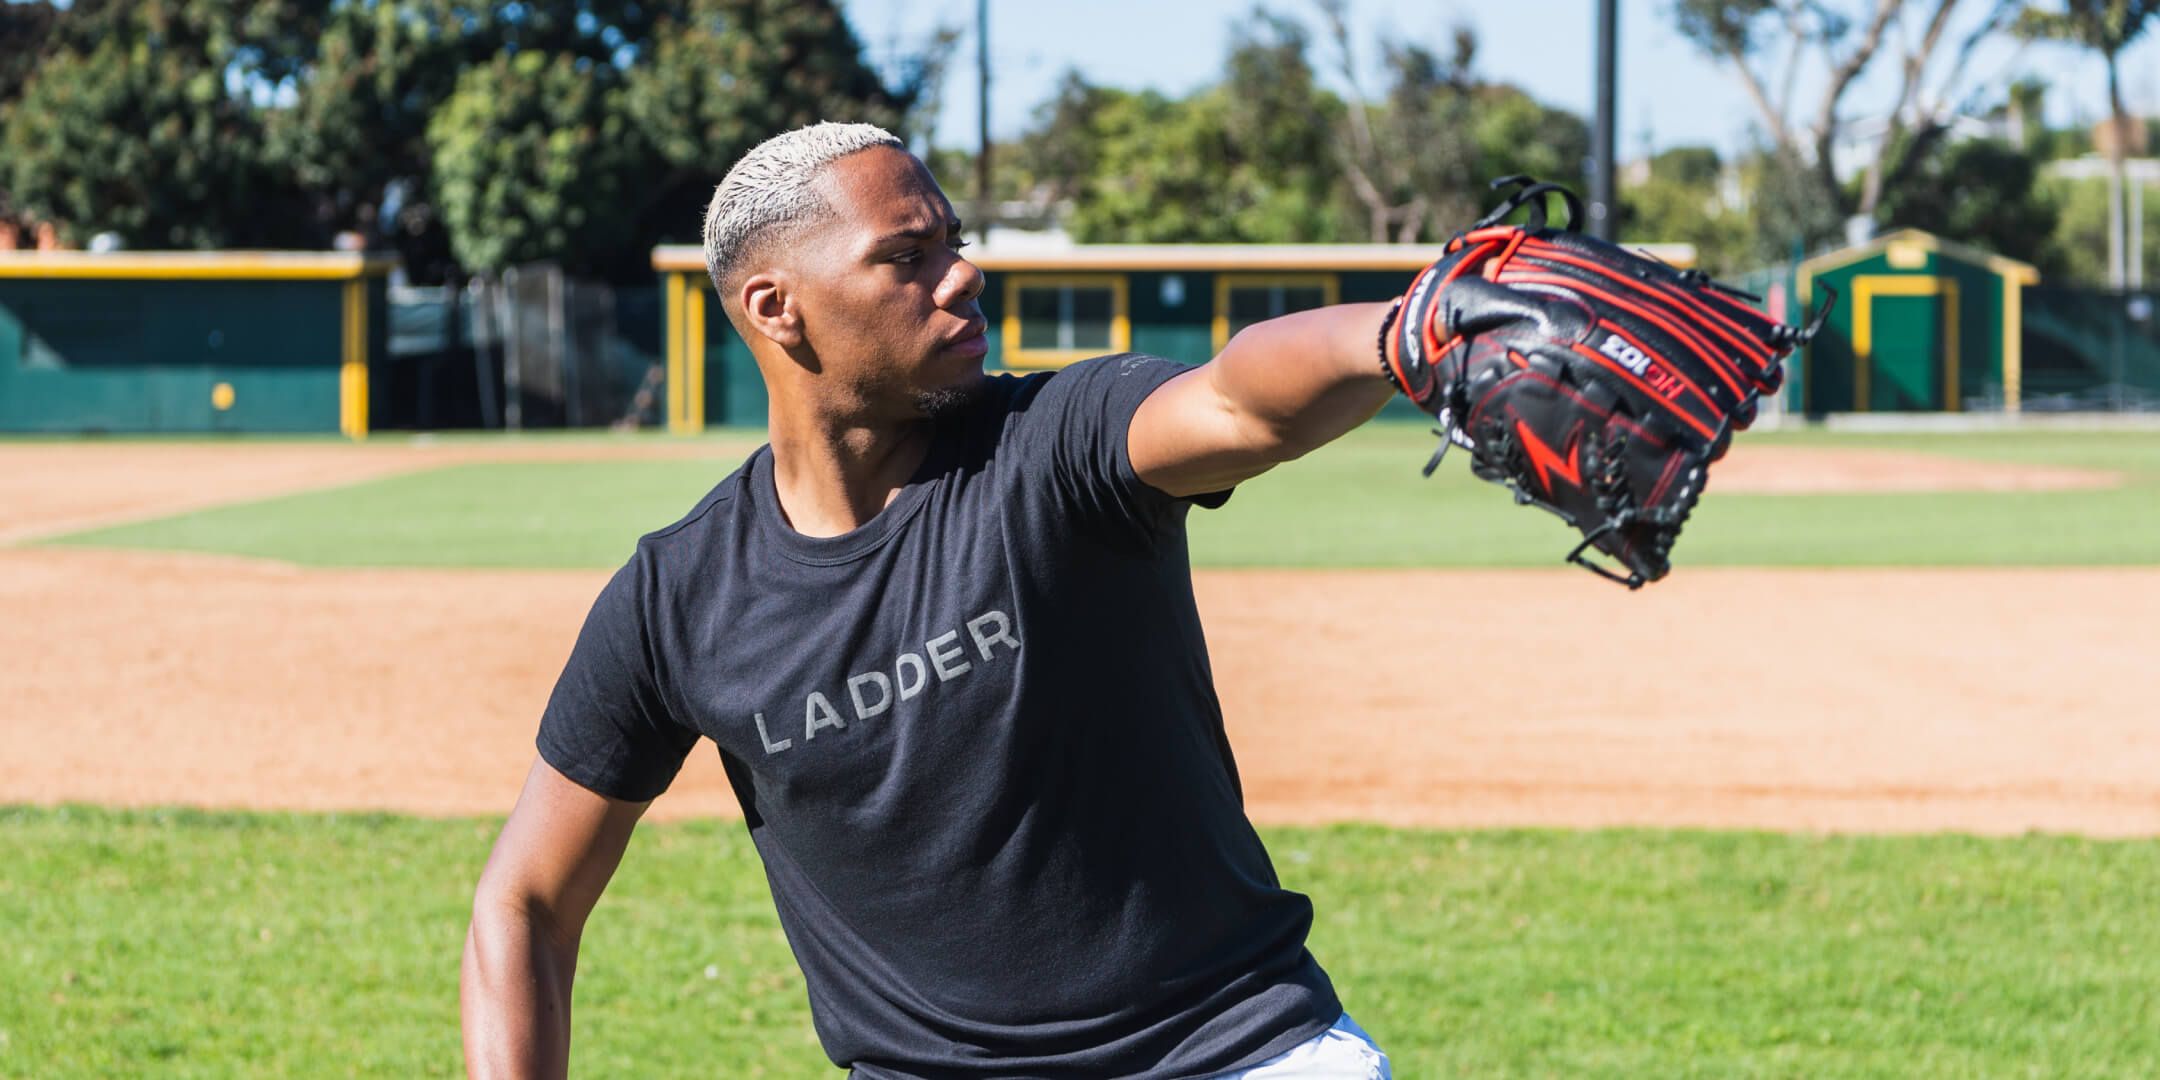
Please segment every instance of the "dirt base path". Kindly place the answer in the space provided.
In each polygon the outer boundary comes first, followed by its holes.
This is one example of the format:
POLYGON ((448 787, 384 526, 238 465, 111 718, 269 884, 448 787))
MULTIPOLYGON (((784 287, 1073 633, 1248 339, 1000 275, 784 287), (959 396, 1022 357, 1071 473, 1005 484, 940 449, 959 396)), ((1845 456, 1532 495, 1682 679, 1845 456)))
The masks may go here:
MULTIPOLYGON (((2160 833, 2160 748, 2148 618, 2160 605, 2160 571, 1776 571, 1695 569, 1632 596, 1569 572, 1202 572, 1197 578, 1219 684, 1254 815, 1267 822, 1358 820, 1427 825, 1697 825, 1869 831, 2050 829, 2109 835, 2160 833)), ((534 723, 603 573, 319 571, 211 556, 0 549, 0 802, 145 804, 500 813, 509 807, 530 757, 534 723)), ((657 817, 732 814, 736 806, 708 743, 654 810, 657 817)))
POLYGON ((1862 448, 1759 446, 1742 443, 1711 469, 1712 489, 1721 494, 1811 495, 1816 494, 2063 491, 2116 487, 2125 481, 2122 473, 2106 470, 1972 460, 1938 455, 1862 448))

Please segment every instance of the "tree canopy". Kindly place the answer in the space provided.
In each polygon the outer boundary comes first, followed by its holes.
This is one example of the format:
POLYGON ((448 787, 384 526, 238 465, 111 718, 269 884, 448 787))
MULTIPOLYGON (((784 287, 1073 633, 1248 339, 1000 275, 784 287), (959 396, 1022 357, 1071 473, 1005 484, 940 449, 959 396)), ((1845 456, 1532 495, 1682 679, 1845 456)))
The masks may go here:
MULTIPOLYGON (((644 279, 654 242, 695 240, 703 205, 726 166, 763 137, 822 118, 868 120, 910 135, 928 130, 957 31, 944 28, 901 55, 873 65, 836 0, 33 0, 0 3, 0 217, 55 222, 76 245, 107 231, 132 247, 325 247, 346 230, 396 250, 416 280, 441 282, 540 259, 616 280, 644 279)), ((1975 48, 1997 36, 2061 43, 2110 72, 2106 150, 2116 159, 2150 139, 2121 100, 2118 58, 2160 20, 2160 0, 1663 0, 1658 12, 1707 59, 1727 69, 1755 114, 1756 138, 1741 148, 1672 147, 1622 172, 1622 238, 1692 242, 1710 269, 1738 271, 1839 242, 1850 232, 1910 225, 1948 234, 2077 278, 2122 275, 2123 259, 2106 251, 2126 208, 2099 195, 2100 181, 2049 177, 2046 163, 2094 149, 2094 134, 2042 124, 2047 85, 2030 76, 2001 86, 1970 74, 1975 48), (1854 107, 1860 85, 1895 92, 1878 116, 1854 107)), ((1585 119, 1489 72, 1468 26, 1425 41, 1390 32, 1364 42, 1350 32, 1349 0, 1319 0, 1304 9, 1256 7, 1236 17, 1215 77, 1182 95, 1102 85, 1068 71, 1025 129, 994 152, 993 199, 1085 242, 1431 242, 1450 236, 1489 205, 1488 182, 1518 172, 1583 187, 1592 146, 1585 119)), ((943 148, 926 156, 949 181, 969 176, 970 154, 943 148)), ((951 192, 974 218, 972 181, 951 192)))
POLYGON ((131 247, 326 246, 337 231, 355 229, 396 247, 418 278, 435 279, 542 258, 618 278, 644 273, 646 251, 660 239, 694 239, 701 203, 730 162, 761 138, 822 117, 862 119, 904 129, 938 57, 909 57, 890 83, 871 67, 833 0, 568 0, 550 5, 508 0, 77 0, 69 6, 0 4, 0 209, 59 223, 73 243, 111 231, 131 247))

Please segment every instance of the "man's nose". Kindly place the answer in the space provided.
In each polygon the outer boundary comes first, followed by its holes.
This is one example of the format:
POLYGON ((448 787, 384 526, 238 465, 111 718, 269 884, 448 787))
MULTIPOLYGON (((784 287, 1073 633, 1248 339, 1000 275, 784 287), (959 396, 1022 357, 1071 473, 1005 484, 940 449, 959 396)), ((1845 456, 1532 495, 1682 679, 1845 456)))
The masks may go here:
POLYGON ((986 288, 986 277, 979 267, 964 257, 956 257, 941 285, 938 303, 941 308, 952 308, 972 301, 978 298, 986 288))

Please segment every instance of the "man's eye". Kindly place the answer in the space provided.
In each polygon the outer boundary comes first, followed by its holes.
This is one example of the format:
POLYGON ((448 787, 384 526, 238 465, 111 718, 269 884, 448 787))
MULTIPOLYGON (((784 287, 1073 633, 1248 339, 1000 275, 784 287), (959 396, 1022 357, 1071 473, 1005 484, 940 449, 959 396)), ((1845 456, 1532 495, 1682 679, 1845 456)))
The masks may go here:
POLYGON ((908 264, 919 261, 920 257, 919 253, 911 249, 894 257, 893 261, 897 263, 908 264))

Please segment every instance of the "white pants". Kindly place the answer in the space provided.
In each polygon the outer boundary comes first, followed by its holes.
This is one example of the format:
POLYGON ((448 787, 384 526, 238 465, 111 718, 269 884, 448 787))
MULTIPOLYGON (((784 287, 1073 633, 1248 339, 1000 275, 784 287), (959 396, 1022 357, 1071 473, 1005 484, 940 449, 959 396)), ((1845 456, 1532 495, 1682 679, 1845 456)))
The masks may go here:
POLYGON ((1223 1075, 1217 1080, 1391 1080, 1392 1072, 1388 1057, 1355 1021, 1345 1012, 1330 1029, 1284 1053, 1246 1069, 1223 1075))

